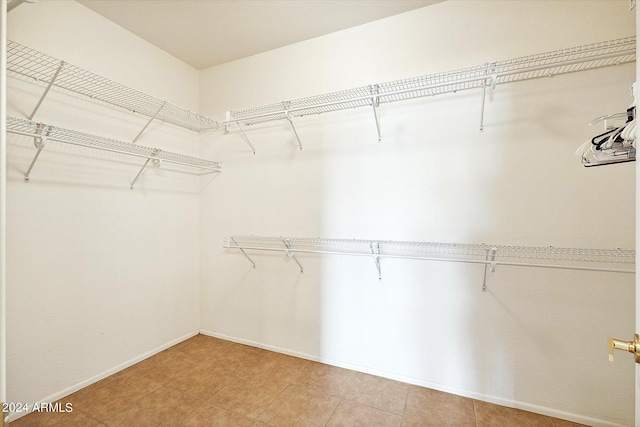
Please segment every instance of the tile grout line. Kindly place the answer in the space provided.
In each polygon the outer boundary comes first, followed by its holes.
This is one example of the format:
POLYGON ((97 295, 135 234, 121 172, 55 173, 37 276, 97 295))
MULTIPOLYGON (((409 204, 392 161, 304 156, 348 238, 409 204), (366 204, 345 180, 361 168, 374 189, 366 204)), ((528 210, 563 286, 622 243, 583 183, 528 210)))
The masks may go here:
POLYGON ((476 427, 479 427, 478 422, 477 408, 476 401, 477 400, 473 399, 474 412, 474 416, 476 427))
MULTIPOLYGON (((355 373, 351 375, 351 378, 348 383, 346 387, 346 389, 341 395, 337 396, 339 399, 337 403, 324 425, 325 426, 327 426, 331 419, 334 415, 337 409, 337 408, 343 400, 345 400, 344 396, 347 394, 349 388, 355 379, 356 374, 355 373)), ((331 393, 327 392, 326 392, 326 394, 336 396, 331 393)))
POLYGON ((343 400, 343 398, 341 397, 339 397, 339 401, 338 402, 331 413, 331 414, 328 418, 324 425, 326 427, 329 423, 331 419, 335 413, 337 408, 343 400))
POLYGON ((407 392, 405 396, 404 404, 403 409, 401 421, 401 427, 405 425, 406 415, 406 411, 408 400, 409 395, 410 391, 410 388, 407 388, 407 392))
POLYGON ((274 397, 274 398, 269 401, 256 417, 254 420, 254 424, 256 420, 264 423, 269 424, 259 419, 260 417, 275 400, 282 395, 283 392, 293 385, 289 382, 286 387, 285 387, 279 392, 274 397))
MULTIPOLYGON (((330 394, 330 395, 335 396, 340 398, 340 401, 344 400, 345 401, 353 403, 383 412, 394 415, 398 415, 402 417, 404 417, 404 407, 402 413, 399 413, 384 409, 365 403, 364 403, 344 397, 342 397, 330 394)), ((406 399, 405 401, 405 408, 406 406, 406 399)))
POLYGON ((179 390, 173 390, 173 388, 166 387, 168 390, 177 392, 181 394, 183 396, 188 398, 199 402, 199 405, 195 406, 192 410, 182 416, 183 421, 184 420, 196 411, 201 408, 208 404, 207 401, 203 400, 199 398, 195 398, 182 392, 179 390))
MULTIPOLYGON (((79 409, 78 408, 78 412, 79 412, 91 419, 95 420, 96 421, 100 424, 107 426, 106 422, 97 418, 90 414, 86 412, 79 409)), ((75 412, 75 409, 74 410, 75 412)))

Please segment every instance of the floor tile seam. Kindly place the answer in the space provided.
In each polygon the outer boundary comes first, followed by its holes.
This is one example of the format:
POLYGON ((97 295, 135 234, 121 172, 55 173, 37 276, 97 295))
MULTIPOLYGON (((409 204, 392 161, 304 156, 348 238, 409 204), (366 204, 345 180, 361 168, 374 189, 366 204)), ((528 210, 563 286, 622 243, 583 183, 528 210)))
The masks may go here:
MULTIPOLYGON (((134 375, 142 377, 148 380, 150 380, 162 385, 164 385, 164 382, 159 381, 156 379, 154 379, 150 374, 149 376, 142 374, 132 374, 134 375)), ((170 378, 167 382, 169 382, 174 379, 172 378, 170 378)))
POLYGON ((402 414, 404 418, 406 411, 408 399, 410 388, 407 388, 407 390, 404 399, 403 414, 402 414))
POLYGON ((408 400, 408 394, 409 390, 407 390, 407 395, 405 397, 403 408, 403 415, 402 413, 403 419, 403 425, 404 423, 404 417, 406 416, 406 412, 408 400))
MULTIPOLYGON (((167 385, 165 385, 160 388, 166 389, 166 391, 173 392, 180 394, 183 398, 185 398, 196 401, 207 404, 206 403, 207 401, 198 397, 182 391, 174 387, 170 387, 167 385)), ((153 394, 161 390, 159 389, 155 391, 146 396, 145 397, 145 398, 152 394, 153 394)), ((143 400, 142 398, 140 401, 143 400)))
MULTIPOLYGON (((214 403, 213 404, 213 399, 220 393, 227 388, 231 386, 229 385, 225 385, 218 390, 210 396, 208 396, 210 397, 204 401, 207 403, 212 404, 216 406, 221 407, 221 406, 214 403)), ((239 413, 230 409, 222 407, 224 409, 235 413, 239 413)), ((242 415, 244 415, 243 414, 239 414, 242 415)))
POLYGON ((405 425, 405 421, 411 419, 414 419, 405 415, 402 416, 401 426, 404 427, 405 425))
POLYGON ((329 390, 320 383, 311 383, 306 382, 302 383, 296 383, 291 385, 297 385, 309 388, 313 388, 324 393, 338 398, 341 399, 345 396, 346 392, 344 392, 340 394, 335 393, 329 390))
MULTIPOLYGON (((96 421, 101 424, 107 426, 106 421, 99 418, 88 412, 78 409, 78 413, 79 412, 87 417, 96 421)), ((75 408, 74 411, 75 413, 75 408)))
MULTIPOLYGON (((345 396, 341 397, 341 401, 343 400, 361 405, 366 406, 370 408, 385 412, 390 414, 404 416, 404 407, 402 413, 390 411, 368 404, 352 399, 349 398, 345 396)), ((406 405, 406 400, 405 402, 405 407, 406 405)))
POLYGON ((325 427, 327 426, 334 415, 337 409, 340 404, 344 399, 342 398, 340 398, 335 406, 332 411, 330 415, 327 419, 327 420, 324 424, 325 427))
POLYGON ((184 395, 189 398, 203 403, 204 404, 209 404, 209 399, 200 397, 194 394, 189 393, 187 392, 183 392, 177 389, 174 390, 181 393, 184 395))
MULTIPOLYGON (((148 394, 142 399, 135 402, 135 404, 139 404, 142 400, 159 391, 163 388, 167 389, 168 391, 172 391, 178 393, 183 397, 193 401, 197 401, 199 404, 195 406, 192 410, 180 416, 183 419, 187 417, 196 410, 207 403, 207 402, 189 395, 178 390, 163 386, 158 389, 148 394)), ((111 425, 106 421, 108 420, 104 420, 96 419, 101 423, 107 427, 111 425)), ((124 409, 129 409, 133 406, 128 406, 124 409)), ((122 413, 122 407, 117 411, 122 413)), ((91 418, 97 419, 92 416, 91 418)))
POLYGON ((295 386, 291 384, 288 384, 280 390, 264 407, 256 416, 254 420, 257 420, 261 422, 266 422, 260 419, 261 415, 265 413, 265 412, 274 401, 284 393, 284 391, 291 387, 295 386))
MULTIPOLYGON (((401 426, 403 426, 405 425, 405 421, 413 420, 414 421, 421 421, 421 418, 417 417, 407 416, 409 415, 403 415, 402 417, 402 421, 401 426)), ((477 423, 476 426, 477 427, 477 423)))
POLYGON ((329 417, 324 425, 326 426, 335 412, 337 408, 342 400, 342 397, 329 393, 321 388, 307 384, 299 383, 301 384, 290 384, 285 387, 268 405, 266 405, 262 412, 255 419, 270 426, 273 426, 259 418, 279 396, 280 397, 287 389, 295 387, 301 387, 307 389, 312 389, 325 395, 332 397, 336 397, 338 400, 329 417))
MULTIPOLYGON (((89 412, 74 408, 72 412, 76 412, 86 416, 86 417, 95 421, 101 425, 106 425, 104 420, 98 418, 94 416, 90 413, 89 412)), ((56 412, 50 412, 52 413, 47 413, 43 415, 48 419, 56 416, 56 412)), ((7 424, 8 427, 10 427, 16 423, 19 419, 17 419, 7 424)), ((32 414, 36 414, 36 412, 28 413, 25 417, 31 416, 32 414)))
POLYGON ((228 408, 226 408, 218 404, 214 403, 209 400, 205 401, 204 400, 204 405, 216 407, 216 408, 244 417, 254 421, 258 420, 258 418, 253 418, 245 414, 240 413, 228 408))
POLYGON ((281 395, 290 385, 283 388, 273 399, 269 401, 261 411, 257 414, 255 418, 248 415, 229 408, 224 407, 217 404, 213 402, 214 397, 217 395, 229 386, 225 386, 209 397, 209 399, 205 400, 206 404, 212 405, 235 414, 243 416, 256 421, 256 420, 267 424, 267 423, 263 421, 259 418, 275 399, 281 395))
POLYGON ((479 421, 477 408, 476 399, 472 399, 473 403, 474 411, 474 415, 476 427, 479 427, 479 421))
MULTIPOLYGON (((164 385, 157 382, 154 382, 159 386, 144 394, 136 399, 125 399, 124 402, 118 402, 118 411, 124 410, 134 406, 152 394, 164 387, 164 385)), ((96 417, 95 415, 91 415, 92 418, 96 419, 102 423, 106 425, 106 421, 96 417)), ((122 388, 120 387, 103 386, 99 388, 109 388, 119 390, 122 388)), ((90 412, 78 408, 79 411, 85 414, 90 414, 90 412)), ((94 399, 89 399, 89 401, 94 401, 94 399)))
POLYGON ((156 380, 156 379, 151 378, 140 375, 140 374, 133 373, 130 375, 150 381, 151 381, 159 386, 148 394, 155 392, 155 391, 159 389, 159 388, 167 386, 165 385, 169 383, 169 382, 173 381, 173 377, 166 383, 161 382, 156 380))
MULTIPOLYGON (((211 362, 210 362, 203 360, 197 364, 197 369, 203 370, 207 368, 211 368, 211 362)), ((227 368, 236 369, 233 365, 229 363, 224 363, 216 360, 215 365, 217 367, 222 367, 227 368)))
POLYGON ((195 398, 184 393, 182 393, 183 395, 184 396, 194 400, 199 401, 199 405, 197 405, 190 411, 182 416, 183 421, 184 420, 196 411, 202 407, 206 406, 208 404, 207 401, 201 399, 195 398))

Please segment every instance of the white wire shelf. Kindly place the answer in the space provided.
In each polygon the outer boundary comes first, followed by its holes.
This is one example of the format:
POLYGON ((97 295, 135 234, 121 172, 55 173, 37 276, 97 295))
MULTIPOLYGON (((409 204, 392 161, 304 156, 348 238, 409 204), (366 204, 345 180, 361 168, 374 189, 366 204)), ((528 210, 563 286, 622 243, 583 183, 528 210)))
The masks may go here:
POLYGON ((135 113, 148 117, 152 120, 156 119, 198 132, 220 128, 218 122, 202 115, 128 87, 61 60, 42 53, 13 41, 7 41, 7 71, 9 75, 15 75, 27 77, 47 86, 43 95, 29 119, 33 118, 41 103, 51 87, 61 89, 135 113))
POLYGON ((472 89, 482 89, 481 131, 483 127, 484 104, 486 87, 495 88, 496 85, 588 70, 631 62, 636 60, 635 36, 506 60, 467 68, 372 85, 283 102, 248 108, 228 111, 224 125, 237 124, 242 131, 242 127, 269 121, 287 119, 292 123, 291 118, 361 107, 369 107, 373 109, 379 140, 381 139, 376 109, 380 104, 461 91, 472 89))
POLYGON ((267 251, 282 252, 296 261, 303 273, 303 268, 294 255, 303 253, 360 256, 373 257, 378 271, 378 277, 381 278, 380 258, 391 258, 468 263, 485 265, 484 290, 486 289, 486 279, 487 267, 492 271, 499 265, 595 271, 618 273, 635 273, 635 251, 620 249, 597 249, 519 246, 501 245, 403 241, 281 237, 239 236, 231 236, 225 240, 224 248, 240 250, 255 268, 255 264, 245 251, 267 251))
POLYGON ((29 176, 34 165, 43 149, 48 141, 53 141, 131 156, 147 159, 131 185, 131 189, 151 160, 155 166, 159 166, 164 162, 192 168, 203 173, 221 173, 222 163, 216 162, 139 145, 98 136, 73 130, 66 129, 15 117, 7 116, 7 132, 34 138, 34 142, 38 150, 25 176, 25 182, 29 182, 29 176))

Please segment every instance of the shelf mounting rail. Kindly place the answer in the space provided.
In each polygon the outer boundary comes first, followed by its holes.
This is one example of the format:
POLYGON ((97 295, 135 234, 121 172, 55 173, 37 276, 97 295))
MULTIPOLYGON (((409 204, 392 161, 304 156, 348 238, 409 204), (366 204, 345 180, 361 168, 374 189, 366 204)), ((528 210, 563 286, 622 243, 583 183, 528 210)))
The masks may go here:
POLYGON ((219 122, 179 106, 172 104, 103 77, 69 63, 42 53, 13 41, 9 40, 7 44, 7 74, 15 76, 21 76, 45 84, 45 89, 29 118, 32 120, 52 87, 74 93, 89 99, 97 101, 148 117, 149 121, 133 140, 134 143, 147 128, 153 120, 159 120, 198 132, 220 129, 219 122))
POLYGON ((48 141, 53 141, 131 156, 146 159, 144 164, 130 185, 131 190, 150 162, 157 167, 164 162, 192 168, 200 172, 200 174, 217 173, 221 172, 222 163, 206 160, 131 143, 106 138, 73 130, 61 128, 11 116, 7 116, 7 133, 33 137, 37 151, 24 177, 25 182, 30 182, 30 175, 35 164, 48 141))
POLYGON ((402 241, 281 237, 233 236, 225 239, 224 248, 240 250, 255 269, 255 263, 245 251, 263 251, 282 252, 294 259, 303 273, 302 266, 293 254, 322 254, 373 257, 379 278, 382 279, 380 259, 391 258, 479 264, 484 266, 482 292, 487 290, 487 268, 494 272, 498 265, 591 271, 635 274, 635 251, 619 249, 594 249, 497 245, 402 241))
POLYGON ((487 87, 493 90, 499 84, 528 80, 622 64, 636 61, 635 35, 623 38, 512 59, 487 63, 477 66, 372 85, 255 107, 228 111, 223 124, 226 130, 233 124, 238 126, 247 142, 253 148, 242 127, 272 121, 287 119, 292 126, 300 146, 300 141, 293 125, 293 118, 361 107, 372 107, 379 142, 382 138, 376 108, 381 104, 417 98, 428 97, 472 89, 481 89, 480 131, 484 129, 484 109, 487 87))

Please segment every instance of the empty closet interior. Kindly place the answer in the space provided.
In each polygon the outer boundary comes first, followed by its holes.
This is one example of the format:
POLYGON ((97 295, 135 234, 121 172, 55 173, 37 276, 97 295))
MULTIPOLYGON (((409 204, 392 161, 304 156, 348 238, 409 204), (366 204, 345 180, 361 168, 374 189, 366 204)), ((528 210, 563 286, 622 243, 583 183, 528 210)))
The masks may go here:
POLYGON ((607 336, 634 336, 635 182, 636 13, 629 1, 447 1, 201 70, 168 54, 74 0, 23 3, 6 15, 6 210, 6 401, 15 403, 56 400, 199 333, 589 425, 634 425, 634 378, 628 364, 607 361, 607 336))

